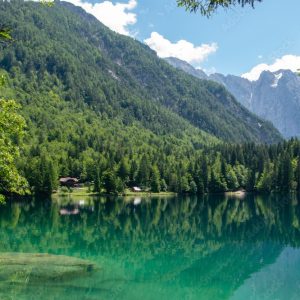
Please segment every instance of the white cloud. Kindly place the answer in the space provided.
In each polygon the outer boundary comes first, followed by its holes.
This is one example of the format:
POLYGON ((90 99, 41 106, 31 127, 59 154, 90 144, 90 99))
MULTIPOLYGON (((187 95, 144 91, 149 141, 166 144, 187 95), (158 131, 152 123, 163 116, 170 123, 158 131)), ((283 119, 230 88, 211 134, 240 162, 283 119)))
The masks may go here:
POLYGON ((156 32, 152 32, 151 37, 143 41, 151 48, 156 51, 158 56, 163 58, 168 57, 175 57, 188 62, 192 64, 198 64, 202 62, 211 54, 217 51, 218 47, 216 43, 208 44, 203 44, 199 46, 196 46, 189 42, 185 40, 179 40, 178 42, 174 43, 171 42, 158 33, 156 32))
POLYGON ((260 64, 251 69, 251 71, 242 75, 242 77, 246 78, 249 80, 254 81, 259 79, 260 75, 263 71, 268 71, 275 72, 282 69, 285 70, 290 70, 294 72, 296 72, 299 68, 300 70, 300 56, 290 55, 285 55, 280 58, 276 59, 274 63, 270 65, 266 64, 260 64))
POLYGON ((80 0, 65 0, 75 5, 82 7, 85 11, 93 15, 100 21, 108 27, 114 31, 124 35, 132 35, 128 28, 129 25, 133 25, 137 22, 137 18, 136 14, 131 12, 137 5, 137 0, 131 0, 127 3, 118 3, 114 4, 110 1, 106 1, 98 3, 92 4, 93 3, 84 2, 80 0))

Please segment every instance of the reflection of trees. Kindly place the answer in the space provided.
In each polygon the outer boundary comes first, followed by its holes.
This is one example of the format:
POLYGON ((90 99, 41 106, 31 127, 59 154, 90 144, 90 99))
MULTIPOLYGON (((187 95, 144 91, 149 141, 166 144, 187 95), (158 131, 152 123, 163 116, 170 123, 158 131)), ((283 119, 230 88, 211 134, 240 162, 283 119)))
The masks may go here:
MULTIPOLYGON (((173 251, 180 251, 190 253, 191 246, 198 250, 204 251, 204 246, 210 241, 218 249, 218 244, 227 241, 274 241, 295 246, 299 246, 299 207, 294 195, 282 198, 278 195, 264 197, 258 196, 254 198, 250 196, 243 201, 219 197, 221 199, 205 197, 201 199, 190 197, 182 199, 176 198, 168 200, 163 198, 154 198, 150 201, 146 201, 136 207, 130 202, 124 202, 121 198, 110 201, 104 198, 94 202, 94 212, 83 208, 78 216, 59 216, 59 205, 56 201, 43 203, 34 203, 22 204, 12 203, 1 211, 1 230, 3 237, 9 233, 8 229, 14 229, 15 241, 21 244, 27 241, 26 235, 22 236, 28 232, 34 235, 43 246, 43 242, 48 245, 48 251, 55 251, 57 239, 65 241, 60 246, 62 251, 75 247, 91 251, 90 246, 94 249, 98 248, 105 253, 109 252, 117 255, 126 253, 124 247, 128 250, 128 256, 137 251, 150 256, 163 252, 172 246, 173 251)), ((210 244, 209 249, 214 248, 210 244)))
POLYGON ((59 202, 31 202, 24 205, 13 203, 1 209, 0 215, 1 233, 0 231, 1 251, 47 252, 93 258, 99 260, 105 256, 122 263, 125 270, 129 265, 133 267, 138 280, 157 280, 158 276, 162 282, 171 281, 180 285, 201 287, 209 298, 225 299, 252 273, 258 271, 264 264, 273 262, 284 245, 300 246, 299 222, 300 214, 298 202, 295 196, 285 196, 274 195, 265 197, 256 197, 248 196, 244 201, 221 197, 205 197, 199 200, 195 197, 167 199, 154 197, 151 201, 144 201, 136 207, 132 202, 126 202, 121 199, 110 200, 103 198, 95 200, 93 211, 82 207, 79 215, 71 216, 59 216, 59 202), (217 285, 225 282, 229 288, 218 298, 214 293, 217 285))

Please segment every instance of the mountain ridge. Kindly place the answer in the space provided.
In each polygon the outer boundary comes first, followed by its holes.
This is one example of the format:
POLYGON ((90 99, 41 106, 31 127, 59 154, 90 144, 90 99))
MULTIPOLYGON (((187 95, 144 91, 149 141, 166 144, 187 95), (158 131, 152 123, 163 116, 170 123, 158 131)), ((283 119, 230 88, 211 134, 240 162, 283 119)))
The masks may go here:
POLYGON ((248 109, 262 118, 268 120, 273 123, 276 128, 281 132, 284 137, 288 138, 300 136, 300 124, 298 120, 300 119, 300 79, 298 75, 289 70, 279 70, 275 72, 263 71, 257 81, 250 81, 245 78, 233 75, 225 75, 218 73, 212 74, 208 76, 203 71, 196 69, 187 63, 175 58, 167 58, 166 60, 173 66, 201 79, 211 80, 219 83, 225 86, 227 90, 231 92, 240 103, 248 109))

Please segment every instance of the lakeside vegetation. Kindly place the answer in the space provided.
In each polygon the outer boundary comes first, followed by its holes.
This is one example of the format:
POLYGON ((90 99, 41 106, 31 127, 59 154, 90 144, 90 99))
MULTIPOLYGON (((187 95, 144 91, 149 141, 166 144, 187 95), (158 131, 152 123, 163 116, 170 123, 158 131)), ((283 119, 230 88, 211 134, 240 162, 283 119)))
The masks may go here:
MULTIPOLYGON (((29 190, 33 193, 39 193, 50 194, 58 188, 58 174, 71 174, 77 176, 82 180, 95 182, 90 193, 122 194, 128 188, 135 186, 140 186, 145 190, 158 193, 165 192, 198 194, 209 193, 219 193, 227 191, 234 191, 242 188, 248 191, 256 191, 263 192, 300 190, 300 141, 294 138, 290 141, 274 145, 257 145, 253 144, 235 145, 222 143, 218 145, 180 153, 165 154, 166 149, 161 147, 152 147, 152 152, 140 156, 132 151, 130 143, 119 149, 120 153, 119 160, 109 148, 99 153, 89 148, 89 153, 94 154, 95 160, 88 156, 73 157, 72 161, 79 166, 78 173, 71 168, 71 164, 61 164, 63 152, 54 151, 56 156, 51 157, 45 150, 41 153, 36 145, 23 145, 15 146, 17 150, 21 146, 23 158, 16 158, 18 168, 28 182, 28 187, 22 177, 22 188, 14 183, 9 176, 4 173, 1 174, 1 192, 6 194, 29 190), (32 149, 36 149, 36 155, 31 157, 32 149), (16 188, 12 189, 10 185, 16 185, 16 188), (27 153, 26 149, 31 149, 27 153)), ((71 156, 67 156, 70 163, 71 156)), ((3 104, 8 102, 1 100, 3 104)), ((176 151, 178 147, 171 150, 176 151)))

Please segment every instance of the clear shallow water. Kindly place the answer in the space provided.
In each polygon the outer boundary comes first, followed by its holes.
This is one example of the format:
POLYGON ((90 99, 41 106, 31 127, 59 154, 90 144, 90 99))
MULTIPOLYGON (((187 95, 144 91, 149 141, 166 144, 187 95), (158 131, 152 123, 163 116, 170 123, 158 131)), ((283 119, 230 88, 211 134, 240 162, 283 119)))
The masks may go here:
POLYGON ((57 281, 43 279, 39 281, 21 278, 20 274, 0 279, 0 299, 89 299, 136 299, 151 300, 178 299, 233 300, 256 299, 300 299, 300 207, 296 196, 283 196, 277 195, 265 197, 248 196, 243 200, 222 196, 173 198, 131 199, 87 199, 79 198, 73 199, 12 201, 0 209, 0 253, 14 252, 59 254, 86 259, 95 263, 99 269, 86 276, 79 276, 57 281))

